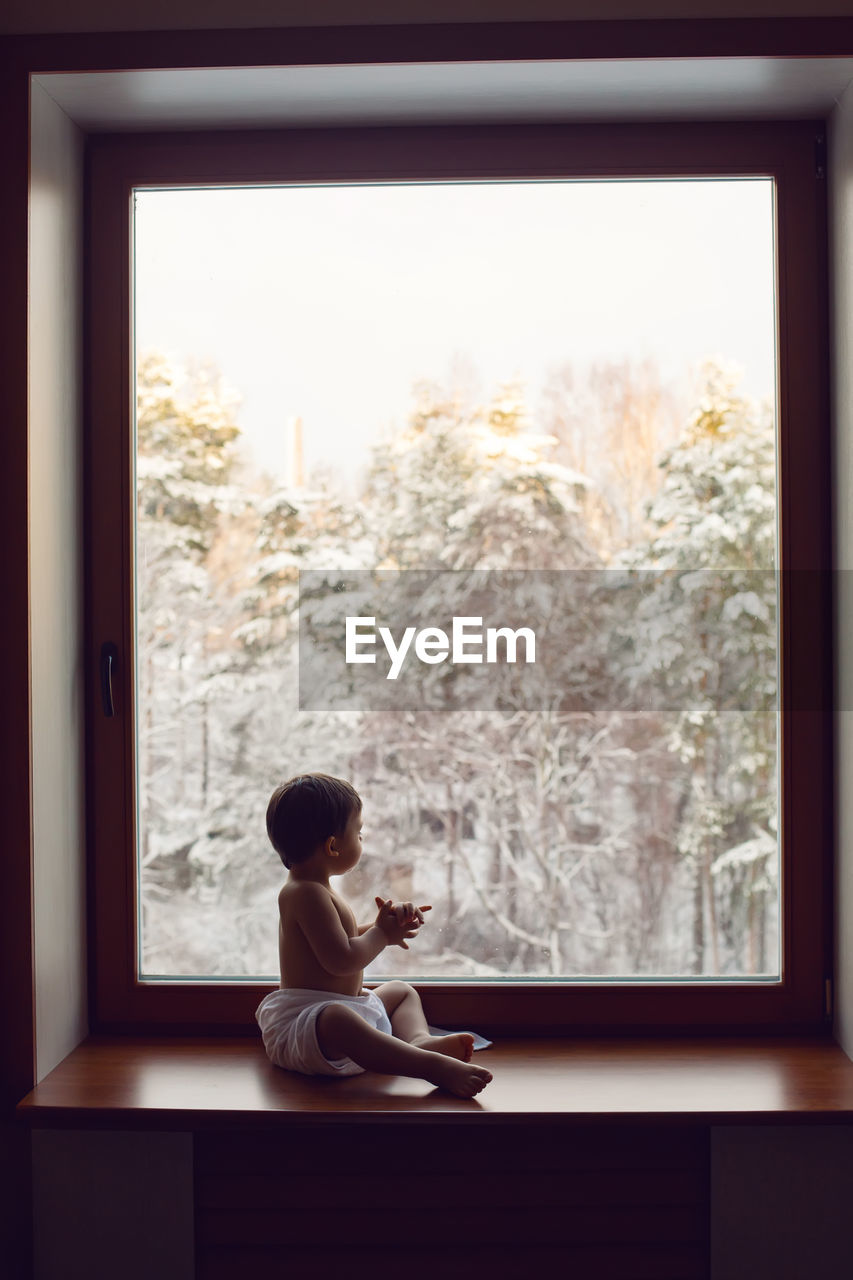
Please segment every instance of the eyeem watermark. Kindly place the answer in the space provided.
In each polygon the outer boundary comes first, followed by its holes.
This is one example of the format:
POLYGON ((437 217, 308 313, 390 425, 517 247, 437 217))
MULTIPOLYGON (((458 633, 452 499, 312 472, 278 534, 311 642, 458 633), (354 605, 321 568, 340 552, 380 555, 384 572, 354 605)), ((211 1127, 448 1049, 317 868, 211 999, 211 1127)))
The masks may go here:
POLYGON ((386 679, 397 680, 413 644, 415 658, 422 663, 434 665, 450 660, 453 664, 497 663, 503 661, 513 664, 517 661, 519 641, 523 641, 525 662, 532 665, 536 659, 536 636, 532 628, 488 627, 483 632, 483 618, 479 616, 453 616, 450 635, 441 627, 429 626, 420 629, 411 625, 404 628, 398 643, 389 627, 376 625, 376 616, 347 616, 345 623, 345 660, 347 664, 377 663, 376 652, 365 651, 376 646, 378 637, 382 640, 391 662, 386 679))
POLYGON ((775 715, 777 674, 777 577, 774 571, 734 570, 339 570, 299 572, 299 706, 301 710, 409 714, 431 711, 590 713, 611 709, 623 714, 657 712, 678 715, 699 704, 704 716, 732 710, 775 715))

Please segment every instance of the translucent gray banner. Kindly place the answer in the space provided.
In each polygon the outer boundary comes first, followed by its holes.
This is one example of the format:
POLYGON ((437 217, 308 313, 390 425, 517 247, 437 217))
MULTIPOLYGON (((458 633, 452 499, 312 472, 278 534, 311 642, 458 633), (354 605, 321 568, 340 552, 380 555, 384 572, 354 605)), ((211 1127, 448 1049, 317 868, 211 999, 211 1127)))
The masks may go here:
POLYGON ((766 570, 623 570, 558 571, 302 571, 299 586, 299 703, 305 710, 429 710, 670 711, 775 711, 778 680, 777 605, 784 586, 782 575, 766 570))

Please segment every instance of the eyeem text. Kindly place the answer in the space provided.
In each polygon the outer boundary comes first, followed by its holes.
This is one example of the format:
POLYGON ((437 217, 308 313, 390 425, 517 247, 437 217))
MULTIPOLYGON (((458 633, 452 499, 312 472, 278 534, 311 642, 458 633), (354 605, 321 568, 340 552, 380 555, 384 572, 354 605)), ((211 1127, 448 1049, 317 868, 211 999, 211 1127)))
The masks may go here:
POLYGON ((375 647, 378 633, 391 660, 386 679, 397 680, 411 646, 417 659, 425 664, 437 664, 449 659, 454 664, 496 663, 502 660, 498 655, 499 640, 503 643, 504 662, 516 663, 519 639, 524 640, 524 661, 529 664, 535 663, 536 637, 531 628, 489 627, 483 630, 481 617, 453 616, 450 635, 440 627, 427 627, 419 630, 413 626, 406 627, 398 643, 388 627, 375 627, 376 619, 372 616, 347 617, 345 657, 347 663, 376 663, 376 652, 363 651, 375 647))

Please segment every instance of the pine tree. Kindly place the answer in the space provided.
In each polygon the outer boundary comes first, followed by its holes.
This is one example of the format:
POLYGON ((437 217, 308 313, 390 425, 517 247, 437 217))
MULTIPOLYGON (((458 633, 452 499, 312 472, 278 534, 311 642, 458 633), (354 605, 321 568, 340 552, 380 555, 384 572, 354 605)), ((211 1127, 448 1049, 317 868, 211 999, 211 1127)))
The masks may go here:
POLYGON ((707 365, 702 394, 679 442, 661 457, 662 486, 647 510, 653 535, 619 560, 635 572, 630 674, 634 692, 667 712, 669 748, 685 765, 686 782, 677 842, 692 880, 692 972, 761 971, 770 961, 776 867, 776 542, 775 441, 771 411, 737 394, 735 376, 715 365, 707 365))

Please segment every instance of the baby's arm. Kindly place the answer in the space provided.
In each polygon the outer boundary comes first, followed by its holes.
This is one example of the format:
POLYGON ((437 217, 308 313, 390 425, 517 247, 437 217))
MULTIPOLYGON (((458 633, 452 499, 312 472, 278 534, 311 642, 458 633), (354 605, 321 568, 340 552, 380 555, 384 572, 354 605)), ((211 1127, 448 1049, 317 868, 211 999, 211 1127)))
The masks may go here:
POLYGON ((302 885, 298 895, 293 902, 293 918, 298 923, 322 968, 334 976, 347 976, 361 971, 389 944, 405 945, 404 938, 415 936, 408 927, 399 923, 395 914, 381 908, 374 924, 354 938, 348 936, 335 906, 327 890, 322 886, 309 882, 302 885))

